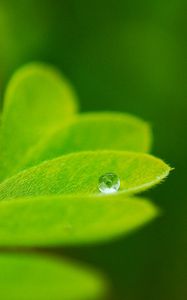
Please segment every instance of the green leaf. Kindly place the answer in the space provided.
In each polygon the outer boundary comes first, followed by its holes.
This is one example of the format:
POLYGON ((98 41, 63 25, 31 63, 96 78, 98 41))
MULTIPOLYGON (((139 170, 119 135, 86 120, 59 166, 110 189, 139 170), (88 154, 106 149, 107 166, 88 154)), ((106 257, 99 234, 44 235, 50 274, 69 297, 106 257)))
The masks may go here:
POLYGON ((35 167, 26 170, 4 181, 0 186, 0 199, 6 199, 27 196, 71 194, 94 194, 92 195, 99 194, 98 189, 98 180, 101 175, 110 172, 116 173, 120 177, 121 185, 120 192, 125 193, 136 193, 149 188, 158 183, 167 176, 170 170, 169 166, 159 159, 147 154, 117 151, 107 151, 93 152, 89 151, 65 155, 56 159, 45 162, 35 167))
POLYGON ((151 132, 147 123, 137 118, 127 114, 115 113, 86 113, 78 116, 61 128, 52 128, 36 147, 31 149, 27 156, 23 160, 20 166, 20 170, 26 167, 35 165, 45 160, 51 159, 68 153, 89 150, 119 150, 143 152, 148 152, 150 149, 152 137, 151 132))
POLYGON ((111 239, 117 236, 128 233, 132 230, 137 228, 156 217, 158 213, 157 208, 152 203, 145 199, 131 198, 126 198, 121 194, 114 195, 106 195, 102 197, 96 196, 52 196, 24 198, 12 199, 12 201, 0 201, 0 246, 20 246, 65 245, 84 244, 100 242, 111 239))
POLYGON ((73 116, 77 109, 76 98, 72 89, 69 84, 56 70, 51 67, 46 66, 42 64, 29 64, 16 72, 9 84, 6 93, 2 119, 1 148, 1 177, 4 178, 9 175, 13 174, 28 151, 39 142, 52 126, 60 126, 67 120, 73 116))
POLYGON ((0 280, 1 284, 0 293, 0 299, 9 300, 52 300, 87 300, 96 299, 104 293, 104 281, 100 275, 94 272, 75 264, 73 265, 63 260, 57 259, 37 256, 32 254, 28 256, 24 254, 6 254, 0 253, 0 280))

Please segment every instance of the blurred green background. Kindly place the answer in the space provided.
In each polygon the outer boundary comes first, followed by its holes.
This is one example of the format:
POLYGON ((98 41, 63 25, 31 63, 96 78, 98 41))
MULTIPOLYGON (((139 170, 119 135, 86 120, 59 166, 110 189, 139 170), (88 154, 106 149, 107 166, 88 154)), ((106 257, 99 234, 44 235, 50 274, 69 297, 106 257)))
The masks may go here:
POLYGON ((187 43, 186 0, 154 0, 150 1, 100 0, 91 1, 81 0, 44 0, 0 0, 0 80, 2 97, 6 82, 14 70, 25 62, 36 60, 50 62, 62 70, 75 86, 80 99, 82 111, 95 110, 106 110, 125 111, 141 117, 150 122, 153 129, 155 142, 153 148, 153 153, 171 164, 176 169, 165 183, 147 194, 162 208, 162 216, 158 219, 143 229, 127 237, 104 245, 66 249, 65 253, 99 268, 103 272, 107 274, 112 286, 109 299, 118 300, 182 300, 187 299, 187 246, 186 231, 187 227, 186 174, 186 161, 187 145, 186 136, 187 124, 186 120, 187 110, 186 57, 187 43))

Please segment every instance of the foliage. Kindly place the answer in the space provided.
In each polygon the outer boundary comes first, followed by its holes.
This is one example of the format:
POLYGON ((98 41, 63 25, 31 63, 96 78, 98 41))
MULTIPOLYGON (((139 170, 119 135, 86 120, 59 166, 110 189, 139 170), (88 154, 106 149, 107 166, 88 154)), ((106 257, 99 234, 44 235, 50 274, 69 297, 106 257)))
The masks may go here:
MULTIPOLYGON (((149 200, 137 198, 134 194, 147 189, 162 181, 169 173, 170 167, 161 160, 143 152, 149 151, 152 138, 148 123, 126 114, 111 113, 77 114, 77 98, 69 83, 52 68, 41 64, 31 64, 24 67, 15 74, 7 89, 2 117, 1 134, 1 151, 0 218, 0 247, 23 247, 59 246, 94 243, 110 239, 129 232, 157 216, 159 210, 149 200), (109 171, 118 174, 122 183, 118 193, 106 196, 99 193, 97 184, 99 176, 109 171)), ((54 299, 58 299, 58 295, 64 294, 64 299, 74 299, 74 294, 84 277, 84 271, 72 267, 63 263, 56 270, 56 265, 46 266, 43 260, 34 258, 34 264, 39 271, 39 276, 46 272, 45 268, 50 268, 56 272, 54 277, 65 276, 66 292, 62 291, 64 287, 52 281, 48 286, 49 294, 55 288, 54 299), (72 281, 76 285, 72 290, 72 281), (57 274, 62 271, 62 275, 57 274)), ((100 285, 94 275, 90 274, 80 290, 80 299, 87 299, 102 293, 105 285, 103 280, 100 285)), ((4 265, 0 270, 1 278, 5 267, 7 284, 12 284, 11 263, 15 268, 15 273, 18 273, 19 257, 9 256, 3 264, 5 256, 1 256, 0 263, 4 265)), ((40 287, 36 284, 33 289, 33 300, 38 295, 38 299, 42 299, 40 287)), ((30 262, 33 258, 26 257, 20 262, 30 270, 30 262)), ((21 299, 23 291, 15 286, 17 297, 21 299)), ((26 279, 30 281, 29 272, 26 279)))

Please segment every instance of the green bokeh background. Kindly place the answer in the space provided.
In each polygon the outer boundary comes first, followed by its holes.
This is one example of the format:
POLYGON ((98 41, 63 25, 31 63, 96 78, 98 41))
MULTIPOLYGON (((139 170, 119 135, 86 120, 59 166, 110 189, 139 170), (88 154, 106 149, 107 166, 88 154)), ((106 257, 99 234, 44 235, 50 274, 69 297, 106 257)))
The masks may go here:
POLYGON ((44 0, 0 0, 0 73, 1 95, 3 95, 4 87, 13 71, 23 63, 34 60, 40 60, 51 63, 61 69, 74 85, 80 98, 82 111, 112 110, 119 111, 125 111, 139 116, 150 122, 153 129, 155 142, 153 148, 153 153, 171 164, 176 169, 165 183, 149 193, 151 197, 162 209, 163 213, 161 217, 143 229, 125 238, 111 242, 105 245, 67 249, 65 253, 97 267, 107 274, 112 286, 109 298, 116 300, 182 300, 187 299, 187 284, 185 276, 187 272, 187 245, 186 232, 187 226, 186 171, 186 161, 187 145, 186 136, 187 124, 186 120, 187 110, 186 57, 187 43, 186 0, 154 0, 150 1, 100 0, 91 1, 81 0, 44 0))

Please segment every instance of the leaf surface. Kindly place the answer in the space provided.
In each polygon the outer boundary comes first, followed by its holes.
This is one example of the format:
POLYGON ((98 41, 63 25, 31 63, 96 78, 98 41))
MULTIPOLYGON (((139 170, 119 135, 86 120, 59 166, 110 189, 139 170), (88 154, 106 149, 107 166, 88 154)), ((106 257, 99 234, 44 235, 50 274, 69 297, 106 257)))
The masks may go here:
POLYGON ((64 260, 57 259, 37 256, 32 254, 28 256, 24 254, 6 254, 0 253, 0 280, 1 284, 0 293, 0 299, 13 300, 52 300, 50 299, 59 300, 90 300, 96 299, 104 293, 104 281, 100 275, 94 272, 90 272, 89 269, 81 267, 75 264, 74 265, 64 260))
POLYGON ((121 182, 120 193, 136 193, 145 190, 158 183, 167 176, 170 170, 169 166, 159 159, 147 154, 117 151, 108 151, 90 152, 88 151, 66 155, 43 163, 35 167, 26 170, 4 181, 0 186, 0 199, 6 199, 27 196, 50 195, 72 194, 91 195, 101 194, 98 189, 98 180, 101 175, 112 172, 119 176, 121 182))
POLYGON ((36 147, 31 149, 27 156, 20 167, 20 169, 38 164, 45 160, 48 160, 68 153, 91 150, 91 151, 98 150, 118 150, 142 152, 148 152, 150 149, 152 137, 149 125, 145 122, 137 118, 127 114, 117 113, 106 113, 88 113, 79 115, 70 122, 59 128, 52 128, 36 147))
POLYGON ((23 198, 16 199, 16 201, 0 201, 0 246, 22 246, 63 245, 86 244, 100 242, 111 239, 117 236, 128 233, 130 231, 139 227, 157 216, 158 211, 154 204, 145 199, 133 198, 125 198, 122 194, 108 195, 102 197, 96 196, 58 196, 23 198))
POLYGON ((1 177, 4 178, 13 173, 18 168, 20 163, 31 148, 39 142, 52 126, 60 126, 74 115, 77 109, 76 97, 69 83, 53 68, 42 64, 29 64, 16 72, 9 84, 6 92, 2 117, 1 140, 1 177))

